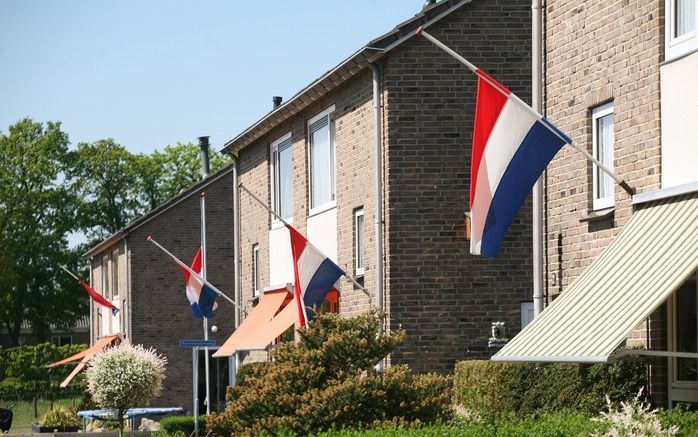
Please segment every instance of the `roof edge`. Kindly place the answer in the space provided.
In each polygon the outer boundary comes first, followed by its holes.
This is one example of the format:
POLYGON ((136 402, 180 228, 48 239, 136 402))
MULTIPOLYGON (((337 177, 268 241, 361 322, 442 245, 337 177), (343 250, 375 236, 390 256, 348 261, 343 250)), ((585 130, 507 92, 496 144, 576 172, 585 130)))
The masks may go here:
POLYGON ((205 187, 217 181, 232 172, 235 164, 234 162, 205 179, 198 182, 162 204, 129 222, 126 226, 107 237, 82 255, 83 258, 89 258, 109 247, 133 231, 169 210, 190 197, 200 189, 205 187))
MULTIPOLYGON (((226 142, 220 152, 232 155, 256 140, 257 138, 245 140, 247 136, 267 122, 276 115, 281 118, 273 124, 277 125, 287 120, 300 111, 306 108, 316 100, 309 96, 304 103, 301 98, 312 90, 331 78, 337 72, 351 63, 362 64, 358 71, 351 74, 339 84, 332 82, 319 93, 325 95, 335 89, 367 68, 368 63, 376 62, 390 51, 416 35, 417 30, 420 26, 426 29, 467 4, 473 0, 444 0, 424 9, 411 18, 400 23, 388 32, 370 41, 331 69, 302 89, 278 107, 267 113, 232 139, 226 142), (300 106, 297 112, 283 114, 284 111, 290 111, 292 106, 300 106), (431 11, 443 9, 430 19, 427 14, 431 11), (394 41, 385 41, 395 36, 394 41), (384 47, 376 46, 385 43, 384 47)), ((274 127, 269 126, 260 136, 265 134, 274 127)))

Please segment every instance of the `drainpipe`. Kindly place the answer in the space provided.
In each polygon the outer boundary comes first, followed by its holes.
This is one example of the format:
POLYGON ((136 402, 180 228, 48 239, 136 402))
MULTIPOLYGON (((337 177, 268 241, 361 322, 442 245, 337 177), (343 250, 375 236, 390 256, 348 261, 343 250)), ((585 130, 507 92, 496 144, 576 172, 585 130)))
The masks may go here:
MULTIPOLYGON (((382 139, 380 93, 380 69, 375 63, 369 63, 373 79, 373 98, 374 120, 375 158, 375 170, 374 174, 375 190, 375 256, 376 272, 375 295, 377 310, 383 311, 383 224, 382 209, 383 205, 382 168, 382 139)), ((384 327, 381 324, 381 333, 384 327)))
MULTIPOLYGON (((236 155, 231 155, 232 159, 233 193, 233 220, 234 256, 234 299, 237 304, 234 313, 234 325, 236 330, 240 324, 241 315, 240 310, 241 295, 240 286, 240 233, 239 210, 239 191, 238 168, 238 159, 236 155)), ((230 386, 235 386, 236 382, 237 369, 239 368, 239 355, 237 351, 229 364, 230 372, 229 378, 230 386)))
MULTIPOLYGON (((543 225, 542 221, 543 211, 543 176, 534 184, 533 193, 533 214, 532 219, 533 223, 533 300, 534 318, 538 316, 543 309, 543 225)), ((532 107, 536 112, 541 113, 542 103, 541 94, 542 72, 542 13, 541 6, 542 0, 532 0, 532 107)))

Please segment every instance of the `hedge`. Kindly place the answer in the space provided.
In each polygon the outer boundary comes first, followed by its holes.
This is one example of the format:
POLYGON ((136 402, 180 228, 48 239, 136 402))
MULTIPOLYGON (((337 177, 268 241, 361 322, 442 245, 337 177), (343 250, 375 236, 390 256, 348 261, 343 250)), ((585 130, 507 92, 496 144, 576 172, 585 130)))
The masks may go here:
MULTIPOLYGON (((173 435, 178 432, 182 432, 188 436, 192 434, 194 430, 194 416, 170 416, 163 418, 160 422, 161 430, 166 431, 168 435, 173 435)), ((199 418, 199 435, 206 435, 206 416, 202 414, 199 418)))
POLYGON ((87 348, 87 344, 80 344, 57 346, 49 342, 36 345, 0 349, 0 381, 11 378, 21 381, 46 381, 50 379, 60 381, 72 371, 73 365, 59 366, 50 369, 45 366, 51 363, 60 360, 75 354, 87 348))
POLYGON ((646 364, 641 361, 620 361, 610 364, 585 365, 566 363, 507 363, 474 360, 457 363, 455 370, 454 402, 483 416, 495 416, 512 413, 522 416, 529 414, 571 409, 595 415, 606 407, 606 394, 614 402, 632 400, 641 389, 647 386, 646 364))
POLYGON ((0 382, 0 399, 7 400, 32 400, 36 397, 51 398, 57 398, 72 397, 80 395, 84 392, 85 386, 82 382, 72 383, 68 388, 61 388, 58 381, 20 381, 10 378, 0 382))

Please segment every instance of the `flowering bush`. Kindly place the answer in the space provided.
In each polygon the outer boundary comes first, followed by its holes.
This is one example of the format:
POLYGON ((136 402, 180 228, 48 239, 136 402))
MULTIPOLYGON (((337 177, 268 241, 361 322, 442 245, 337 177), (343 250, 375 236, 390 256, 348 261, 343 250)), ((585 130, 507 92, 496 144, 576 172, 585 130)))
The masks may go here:
POLYGON ((678 435, 679 431, 678 426, 674 425, 664 428, 657 414, 657 410, 652 410, 649 405, 641 400, 642 390, 640 390, 634 400, 627 402, 620 402, 620 408, 614 407, 609 397, 607 397, 608 412, 601 412, 601 417, 595 420, 602 422, 606 422, 609 426, 608 432, 601 434, 594 434, 595 437, 626 437, 645 436, 649 437, 672 436, 678 435))
POLYGON ((118 346, 106 349, 95 356, 90 362, 86 371, 87 387, 95 403, 102 408, 114 410, 116 417, 119 422, 120 433, 123 433, 123 418, 125 411, 132 407, 142 407, 148 405, 151 400, 161 392, 165 369, 167 361, 165 357, 157 354, 154 349, 146 349, 140 345, 133 345, 125 341, 118 346))

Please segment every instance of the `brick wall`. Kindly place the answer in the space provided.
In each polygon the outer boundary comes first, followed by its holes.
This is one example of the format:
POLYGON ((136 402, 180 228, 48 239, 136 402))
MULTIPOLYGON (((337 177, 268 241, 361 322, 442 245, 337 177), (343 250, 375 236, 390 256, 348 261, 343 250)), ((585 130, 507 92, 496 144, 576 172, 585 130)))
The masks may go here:
MULTIPOLYGON (((269 205, 271 204, 269 165, 269 147, 272 142, 291 131, 292 136, 294 227, 305 234, 309 207, 307 125, 308 120, 331 105, 335 105, 334 113, 336 156, 336 188, 338 265, 348 272, 354 272, 353 237, 353 213, 355 208, 363 206, 365 215, 365 244, 366 272, 363 280, 368 288, 374 289, 375 262, 373 253, 374 237, 375 203, 373 199, 373 112, 371 104, 372 88, 370 72, 366 72, 320 100, 287 122, 280 125, 239 153, 239 181, 269 205)), ((250 309, 252 305, 252 245, 259 244, 261 257, 260 261, 261 279, 264 288, 269 285, 268 237, 271 224, 270 214, 246 193, 241 190, 240 198, 241 254, 241 288, 243 303, 250 309)), ((340 282, 340 312, 350 315, 365 311, 369 308, 368 300, 363 293, 342 278, 340 282)), ((257 354, 260 359, 267 356, 257 354)))
MULTIPOLYGON (((419 371, 451 371, 456 360, 487 357, 494 353, 486 347, 492 321, 505 321, 509 338, 519 331, 520 324, 520 302, 532 300, 530 200, 525 204, 507 235, 498 258, 475 257, 469 254, 469 243, 466 239, 464 212, 468 209, 471 135, 477 79, 466 68, 425 39, 415 38, 388 55, 384 65, 387 94, 387 241, 387 291, 392 329, 403 328, 407 334, 406 341, 392 357, 393 362, 407 364, 419 371)), ((474 1, 427 31, 499 80, 526 101, 530 100, 530 1, 474 1)))
MULTIPOLYGON (((179 348, 179 339, 203 339, 203 323, 191 315, 190 306, 185 294, 183 277, 177 265, 151 243, 145 240, 149 234, 179 258, 188 263, 192 260, 200 244, 200 198, 198 190, 180 203, 132 231, 127 237, 128 241, 131 284, 131 304, 128 308, 132 343, 154 348, 168 359, 167 372, 162 395, 153 402, 153 406, 181 406, 192 409, 191 349, 179 348)), ((233 298, 234 271, 232 222, 233 218, 232 192, 233 188, 232 173, 227 174, 204 188, 206 196, 207 230, 207 267, 208 279, 224 293, 233 298)), ((209 331, 209 337, 222 344, 234 329, 234 306, 218 297, 217 318, 209 320, 209 326, 216 325, 220 329, 215 334, 209 331)), ((98 270, 93 279, 99 280, 98 270)))
MULTIPOLYGON (((654 191, 660 187, 660 97, 659 64, 663 59, 664 1, 606 1, 574 2, 555 0, 548 1, 545 11, 545 115, 586 150, 592 151, 591 109, 601 104, 613 101, 615 123, 614 164, 616 172, 640 193, 654 191)), ((546 255, 546 289, 551 298, 565 290, 608 245, 630 218, 633 213, 630 196, 619 187, 615 187, 615 211, 611 217, 600 221, 582 221, 592 209, 592 166, 573 148, 563 148, 551 164, 547 172, 545 194, 547 207, 545 215, 546 255), (550 275, 557 274, 557 285, 550 284, 550 275)), ((644 323, 632 336, 631 343, 641 343, 661 350, 666 348, 666 309, 663 305, 649 320, 650 331, 644 323)), ((666 359, 652 363, 653 392, 657 401, 663 405, 666 397, 666 359)))

